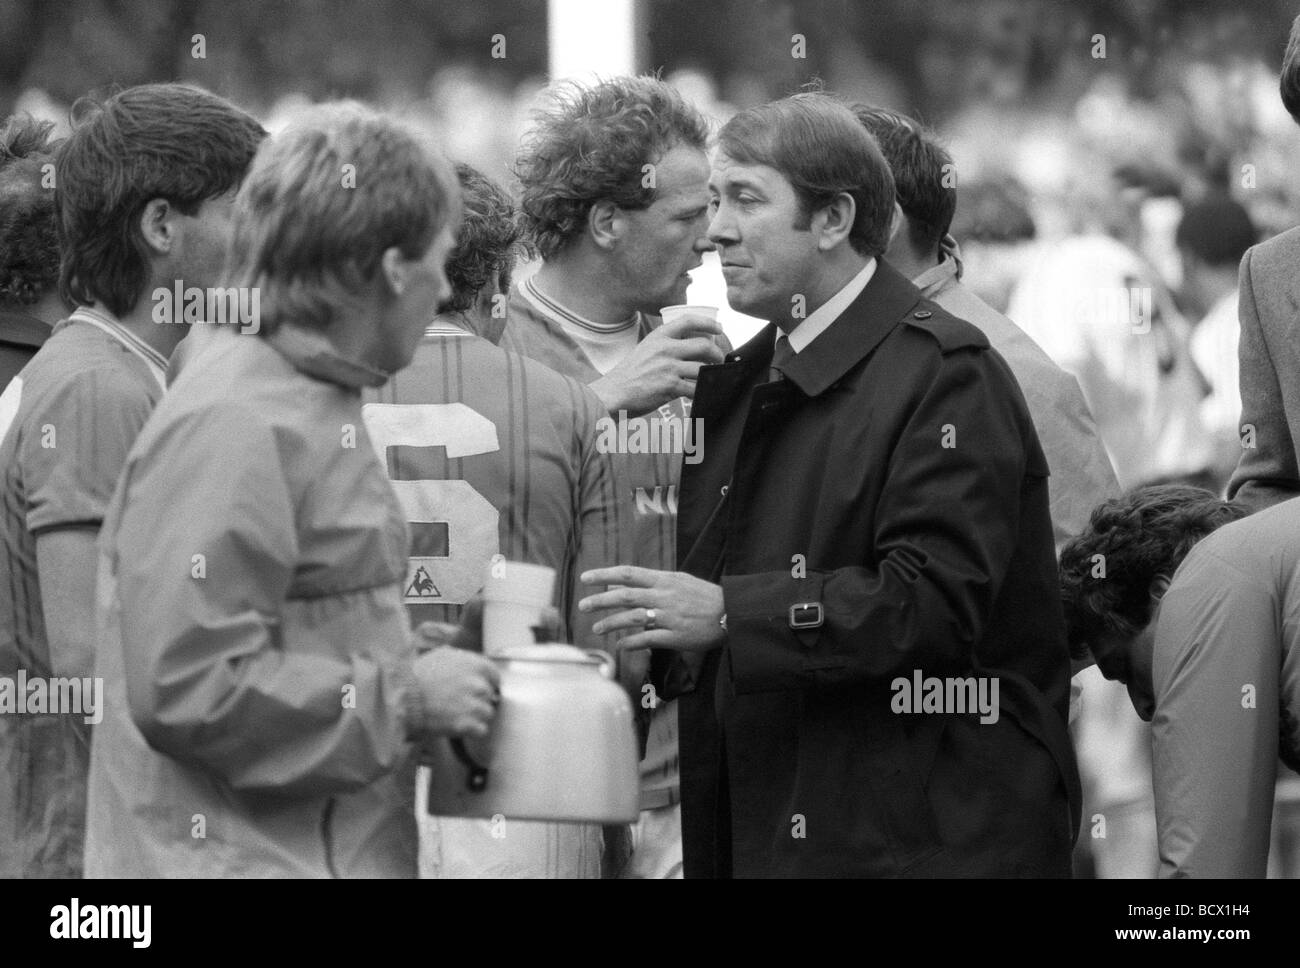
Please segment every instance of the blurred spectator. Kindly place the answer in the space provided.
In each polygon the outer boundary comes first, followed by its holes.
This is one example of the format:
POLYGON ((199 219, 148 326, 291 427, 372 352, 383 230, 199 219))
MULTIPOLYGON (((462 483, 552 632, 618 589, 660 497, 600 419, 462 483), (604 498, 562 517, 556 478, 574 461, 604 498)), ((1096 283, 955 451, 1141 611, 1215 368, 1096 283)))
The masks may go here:
MULTIPOLYGON (((0 133, 0 391, 5 387, 43 344, 53 325, 67 313, 58 293, 59 252, 54 204, 54 154, 58 143, 52 139, 53 122, 36 120, 29 115, 16 115, 8 119, 0 133)), ((7 428, 6 408, 0 404, 0 437, 7 428)))
POLYGON ((1014 293, 1008 313, 1066 370, 1077 376, 1122 487, 1175 479, 1204 481, 1210 473, 1214 453, 1200 416, 1201 401, 1208 395, 1208 384, 1191 359, 1187 325, 1176 310, 1169 291, 1148 264, 1132 248, 1097 230, 1045 247, 1014 293))
POLYGON ((964 267, 963 282, 973 293, 1000 313, 1005 313, 1013 290, 1033 254, 1037 230, 1032 213, 1032 201, 1025 186, 1009 174, 1000 174, 995 179, 960 182, 960 200, 949 232, 961 245, 964 267))
POLYGON ((1182 263, 1184 304, 1198 321, 1194 326, 1191 344, 1193 359, 1210 381, 1211 393, 1202 403, 1201 417, 1215 441, 1214 482, 1216 492, 1224 486, 1241 453, 1239 419, 1241 415, 1237 357, 1239 326, 1237 276, 1243 254, 1256 241, 1255 229, 1245 208, 1228 197, 1215 195, 1190 204, 1177 228, 1176 240, 1182 263))

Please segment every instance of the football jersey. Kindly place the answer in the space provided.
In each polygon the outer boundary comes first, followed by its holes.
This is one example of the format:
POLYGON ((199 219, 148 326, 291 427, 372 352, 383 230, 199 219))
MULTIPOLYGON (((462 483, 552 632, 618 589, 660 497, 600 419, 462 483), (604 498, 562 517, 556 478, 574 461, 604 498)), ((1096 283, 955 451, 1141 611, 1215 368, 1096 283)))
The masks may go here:
MULTIPOLYGON (((39 533, 70 527, 99 528, 132 444, 161 395, 164 358, 105 314, 83 308, 58 325, 42 348, 0 394, 0 585, 9 591, 0 597, 0 677, 13 680, 21 669, 29 680, 69 674, 53 670, 37 573, 36 543, 39 533)), ((32 713, 0 716, 0 877, 81 877, 90 729, 80 714, 32 713)), ((84 590, 93 601, 94 588, 84 590)))
MULTIPOLYGON (((599 616, 579 614, 575 604, 585 594, 577 579, 584 570, 617 564, 622 556, 622 533, 612 459, 595 448, 601 402, 587 387, 455 326, 435 322, 417 349, 413 362, 382 387, 367 393, 363 414, 377 453, 383 458, 408 520, 412 542, 403 593, 414 624, 427 620, 456 622, 466 601, 480 589, 494 557, 549 566, 555 570, 562 639, 582 647, 610 649, 613 636, 595 637, 590 628, 599 616)), ((603 843, 600 826, 511 820, 506 823, 433 817, 426 813, 428 772, 422 769, 416 787, 416 813, 420 831, 420 873, 426 877, 600 877, 603 843)))
POLYGON ((493 558, 550 566, 556 573, 562 640, 583 647, 606 648, 612 641, 590 634, 595 618, 577 612, 576 602, 584 593, 577 580, 582 571, 618 563, 623 553, 613 461, 595 448, 601 405, 594 393, 581 384, 452 325, 435 325, 426 333, 411 364, 378 389, 366 391, 366 425, 405 509, 412 534, 404 597, 414 624, 428 620, 456 623, 464 604, 480 589, 493 558))
MULTIPOLYGON (((676 570, 675 542, 678 486, 683 452, 654 445, 672 437, 661 430, 665 421, 683 423, 689 418, 691 401, 680 396, 645 415, 644 446, 636 450, 625 447, 613 448, 623 489, 619 501, 630 522, 632 544, 629 557, 623 562, 657 570, 676 570)), ((508 322, 501 345, 586 385, 602 377, 576 342, 565 332, 560 318, 567 310, 542 298, 527 280, 513 285, 508 307, 508 322)), ((658 324, 656 319, 638 313, 639 342, 658 324)), ((632 434, 615 433, 610 439, 616 442, 632 439, 632 434)))
MULTIPOLYGON (((671 442, 671 435, 662 432, 667 423, 684 427, 690 418, 691 400, 679 396, 647 414, 637 426, 644 431, 642 447, 620 445, 633 442, 633 433, 613 434, 624 518, 630 521, 631 551, 625 563, 657 570, 676 571, 676 535, 677 495, 683 453, 680 448, 644 446, 644 442, 671 442)), ((529 278, 513 285, 502 344, 588 385, 602 376, 575 340, 566 331, 566 326, 582 322, 573 313, 541 293, 529 278)), ((658 705, 651 719, 645 755, 641 763, 642 809, 663 808, 676 804, 679 798, 676 702, 658 705)), ((638 313, 639 342, 659 324, 658 319, 638 313)), ((615 418, 606 414, 606 427, 615 423, 615 418)), ((695 446, 703 446, 703 438, 696 437, 695 446)))

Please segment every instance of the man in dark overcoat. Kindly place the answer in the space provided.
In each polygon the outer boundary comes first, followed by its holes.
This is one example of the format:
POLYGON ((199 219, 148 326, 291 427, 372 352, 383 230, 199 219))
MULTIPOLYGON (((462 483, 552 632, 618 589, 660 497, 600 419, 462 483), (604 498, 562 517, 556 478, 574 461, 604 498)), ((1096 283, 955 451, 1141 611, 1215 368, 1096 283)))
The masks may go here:
POLYGON ((713 215, 708 234, 720 253, 732 308, 772 321, 756 338, 699 374, 692 417, 703 434, 703 460, 683 466, 676 573, 623 566, 587 574, 591 585, 617 585, 584 599, 583 608, 606 612, 596 630, 627 630, 624 647, 653 647, 660 698, 679 696, 685 876, 1067 876, 1079 818, 1077 770, 1066 730, 1069 674, 1047 492, 1048 468, 1020 389, 981 331, 941 309, 880 258, 889 240, 895 195, 890 172, 874 141, 841 103, 824 94, 801 94, 739 113, 722 129, 710 181, 713 215))

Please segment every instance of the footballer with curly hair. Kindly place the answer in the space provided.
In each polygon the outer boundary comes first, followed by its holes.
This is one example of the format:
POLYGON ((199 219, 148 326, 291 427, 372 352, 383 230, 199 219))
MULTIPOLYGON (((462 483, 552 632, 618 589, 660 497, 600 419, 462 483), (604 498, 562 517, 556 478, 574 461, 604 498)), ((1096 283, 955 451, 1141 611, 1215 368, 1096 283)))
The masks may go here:
POLYGON ((1162 877, 1264 877, 1267 867, 1278 758, 1300 772, 1300 623, 1295 622, 1300 600, 1300 502, 1288 501, 1250 516, 1245 504, 1222 500, 1207 490, 1181 484, 1141 487, 1097 506, 1087 528, 1062 549, 1060 580, 1070 646, 1077 658, 1091 653, 1103 675, 1126 684, 1137 713, 1153 725, 1153 780, 1162 877))
MULTIPOLYGON (((708 122, 673 87, 654 76, 619 76, 589 86, 565 81, 550 88, 548 105, 538 112, 516 158, 523 224, 542 261, 536 273, 512 286, 503 345, 590 386, 613 421, 646 415, 651 439, 659 439, 660 421, 686 421, 700 365, 721 362, 726 342, 717 323, 699 315, 661 324, 660 309, 685 303, 689 274, 714 247, 706 236, 709 216, 708 122)), ((634 858, 627 838, 612 838, 606 869, 632 876, 682 876, 675 702, 660 703, 653 713, 642 771, 642 815, 634 858)), ((625 562, 658 570, 676 568, 675 536, 681 453, 618 453, 618 471, 627 482, 623 510, 631 523, 633 546, 625 562)), ((621 672, 626 685, 638 676, 630 661, 621 672)), ((647 667, 645 652, 624 654, 647 667)))

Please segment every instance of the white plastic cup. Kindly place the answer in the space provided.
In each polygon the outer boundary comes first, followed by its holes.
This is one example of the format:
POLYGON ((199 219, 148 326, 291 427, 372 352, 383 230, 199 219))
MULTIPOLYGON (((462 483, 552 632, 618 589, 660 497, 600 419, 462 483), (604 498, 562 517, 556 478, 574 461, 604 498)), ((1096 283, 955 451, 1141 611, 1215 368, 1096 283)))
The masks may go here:
POLYGON ((552 605, 556 578, 555 570, 547 566, 499 561, 489 566, 483 589, 483 632, 484 654, 497 656, 510 647, 536 645, 533 628, 544 624, 545 611, 552 605))
POLYGON ((665 324, 684 317, 704 317, 716 323, 718 315, 719 308, 713 306, 680 304, 663 307, 660 311, 662 319, 665 324))
MULTIPOLYGON (((698 318, 703 317, 717 323, 719 308, 714 306, 681 304, 664 307, 660 310, 663 323, 667 324, 677 319, 692 317, 698 318)), ((715 345, 725 353, 727 348, 721 335, 716 335, 711 338, 715 345)))

